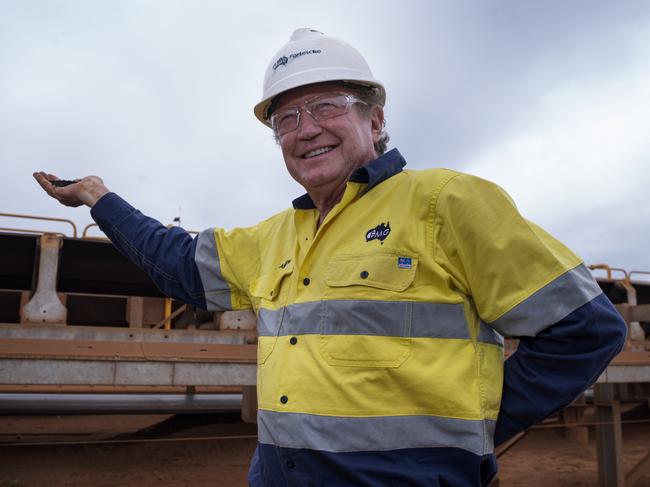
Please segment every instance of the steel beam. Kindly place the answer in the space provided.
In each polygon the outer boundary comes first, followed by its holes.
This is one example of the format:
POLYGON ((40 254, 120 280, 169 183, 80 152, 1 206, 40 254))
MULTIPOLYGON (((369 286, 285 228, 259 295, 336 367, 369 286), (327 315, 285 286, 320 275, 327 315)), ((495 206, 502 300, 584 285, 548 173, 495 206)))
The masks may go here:
POLYGON ((631 487, 635 486, 638 481, 643 477, 650 474, 650 450, 644 458, 639 461, 626 476, 625 480, 627 485, 631 487))
POLYGON ((612 383, 650 383, 650 352, 642 351, 624 351, 614 358, 610 364, 597 380, 597 384, 612 383))
POLYGON ((155 386, 253 386, 256 382, 256 347, 252 345, 233 345, 190 343, 136 342, 118 342, 112 341, 31 339, 0 339, 0 384, 11 385, 26 384, 123 386, 128 385, 155 386))
POLYGON ((616 397, 615 384, 599 384, 595 386, 594 394, 598 423, 596 427, 598 471, 598 487, 625 487, 625 477, 623 461, 623 445, 621 421, 621 411, 620 400, 616 397))
POLYGON ((62 239, 55 234, 45 234, 40 237, 40 254, 38 271, 37 288, 31 299, 21 310, 21 321, 27 323, 66 324, 67 310, 58 297, 56 290, 59 256, 62 239))
POLYGON ((238 411, 242 405, 242 394, 90 394, 50 394, 28 393, 15 393, 13 394, 0 394, 0 414, 52 414, 64 412, 70 414, 109 413, 119 413, 123 414, 144 413, 172 414, 182 412, 190 412, 194 413, 224 411, 238 411))
POLYGON ((146 386, 254 386, 256 382, 256 365, 237 363, 205 363, 174 361, 145 361, 57 359, 5 359, 0 359, 0 384, 11 385, 47 384, 52 385, 146 386))
POLYGON ((246 344, 250 333, 233 331, 221 332, 198 330, 154 330, 146 328, 127 328, 76 326, 59 327, 40 325, 25 326, 21 325, 0 323, 0 340, 9 339, 36 339, 49 340, 53 343, 59 340, 74 340, 108 342, 154 342, 177 343, 216 344, 246 344))

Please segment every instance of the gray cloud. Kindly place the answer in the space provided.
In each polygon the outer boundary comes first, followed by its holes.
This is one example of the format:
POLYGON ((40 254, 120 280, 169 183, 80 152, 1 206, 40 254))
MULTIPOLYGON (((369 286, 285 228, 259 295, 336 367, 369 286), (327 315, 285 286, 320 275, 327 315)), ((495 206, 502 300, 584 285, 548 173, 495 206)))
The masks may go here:
POLYGON ((646 2, 483 2, 479 1, 329 2, 325 7, 296 2, 255 2, 226 8, 215 2, 0 1, 0 163, 2 167, 1 211, 71 217, 82 226, 90 220, 86 209, 68 210, 52 205, 31 180, 31 171, 42 168, 66 177, 100 174, 109 186, 149 214, 169 223, 182 207, 183 223, 189 228, 250 225, 286 207, 302 191, 286 174, 280 153, 267 130, 252 117, 252 107, 260 95, 263 71, 271 57, 296 27, 311 26, 345 39, 360 49, 388 90, 387 116, 392 140, 409 159, 409 168, 447 166, 492 178, 513 194, 523 212, 564 240, 589 262, 606 261, 613 265, 650 269, 645 250, 650 210, 644 202, 650 149, 635 138, 649 118, 648 91, 639 86, 649 71, 650 4, 646 2), (615 143, 589 139, 587 134, 608 134, 615 143), (604 112, 588 109, 602 105, 604 112))

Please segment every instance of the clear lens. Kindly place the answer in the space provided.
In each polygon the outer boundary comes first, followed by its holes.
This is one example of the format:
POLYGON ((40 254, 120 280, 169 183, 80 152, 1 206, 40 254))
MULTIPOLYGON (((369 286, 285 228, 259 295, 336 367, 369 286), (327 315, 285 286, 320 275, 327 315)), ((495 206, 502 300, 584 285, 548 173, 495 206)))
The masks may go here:
POLYGON ((297 129, 299 122, 301 110, 305 110, 314 120, 321 121, 340 116, 348 112, 351 105, 361 101, 352 95, 344 94, 328 94, 306 101, 301 108, 291 108, 273 114, 270 119, 273 128, 278 136, 282 136, 297 129))
POLYGON ((275 114, 271 117, 271 121, 273 128, 278 135, 283 135, 287 133, 296 129, 298 124, 299 110, 294 109, 292 110, 287 110, 277 114, 275 114))

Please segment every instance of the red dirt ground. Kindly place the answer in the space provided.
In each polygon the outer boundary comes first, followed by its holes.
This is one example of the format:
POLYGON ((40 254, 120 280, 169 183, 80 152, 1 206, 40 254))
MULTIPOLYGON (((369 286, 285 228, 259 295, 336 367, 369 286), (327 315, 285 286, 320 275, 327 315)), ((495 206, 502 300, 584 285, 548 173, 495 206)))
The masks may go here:
MULTIPOLYGON (((162 441, 89 445, 45 446, 29 446, 17 444, 0 447, 0 487, 50 487, 119 486, 158 487, 196 485, 234 487, 246 485, 246 473, 250 457, 255 447, 254 427, 240 423, 197 426, 170 434, 162 441), (188 436, 196 439, 182 440, 188 436)), ((596 449, 592 434, 588 445, 581 444, 564 439, 558 430, 539 429, 531 432, 501 458, 500 487, 536 486, 563 487, 595 486, 597 481, 596 449)), ((108 439, 124 433, 137 431, 170 418, 166 416, 0 416, 0 441, 21 443, 47 441, 80 441, 108 439)), ((625 425, 623 434, 626 469, 630 467, 650 449, 650 417, 648 421, 625 425)), ((646 476, 635 487, 650 487, 650 476, 646 476)))

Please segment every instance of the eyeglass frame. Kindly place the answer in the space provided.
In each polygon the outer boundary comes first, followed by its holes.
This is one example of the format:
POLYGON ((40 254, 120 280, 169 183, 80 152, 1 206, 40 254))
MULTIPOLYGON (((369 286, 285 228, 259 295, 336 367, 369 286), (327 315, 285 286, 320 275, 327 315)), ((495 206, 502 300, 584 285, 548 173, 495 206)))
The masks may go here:
POLYGON ((368 106, 368 103, 362 100, 353 94, 342 92, 335 92, 331 93, 317 95, 305 101, 298 106, 285 109, 280 112, 271 114, 269 120, 276 136, 277 137, 281 137, 298 129, 300 122, 301 112, 304 111, 310 115, 313 120, 320 122, 320 121, 329 120, 349 113, 350 109, 354 104, 359 103, 368 106), (321 98, 333 96, 343 96, 346 100, 345 111, 330 117, 322 118, 316 118, 309 108, 308 105, 321 98), (288 112, 292 112, 296 113, 296 125, 293 129, 280 134, 275 126, 274 119, 280 114, 285 114, 288 112))

